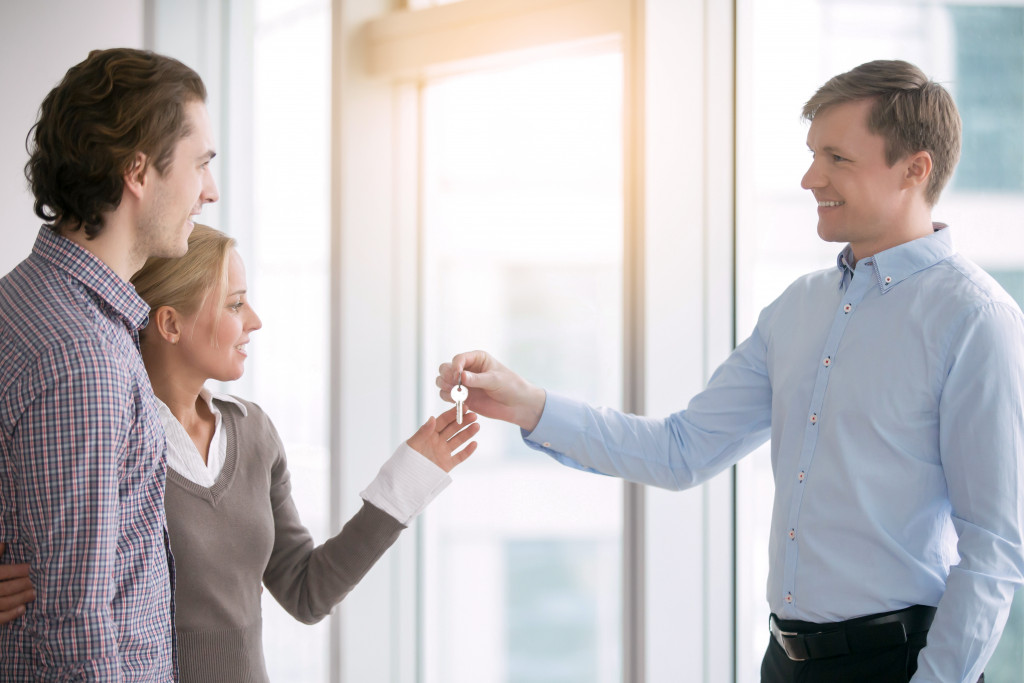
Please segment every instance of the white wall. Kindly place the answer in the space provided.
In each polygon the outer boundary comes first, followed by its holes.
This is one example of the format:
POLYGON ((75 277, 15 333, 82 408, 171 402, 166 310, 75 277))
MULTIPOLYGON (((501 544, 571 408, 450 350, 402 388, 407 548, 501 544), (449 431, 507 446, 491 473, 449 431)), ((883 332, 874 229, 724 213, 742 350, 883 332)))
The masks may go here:
POLYGON ((25 139, 44 97, 70 67, 84 59, 92 49, 114 47, 143 47, 144 0, 35 0, 29 3, 18 0, 0 0, 0 90, 3 94, 0 109, 0 275, 5 274, 28 254, 41 221, 34 215, 32 201, 22 169, 27 159, 25 139))

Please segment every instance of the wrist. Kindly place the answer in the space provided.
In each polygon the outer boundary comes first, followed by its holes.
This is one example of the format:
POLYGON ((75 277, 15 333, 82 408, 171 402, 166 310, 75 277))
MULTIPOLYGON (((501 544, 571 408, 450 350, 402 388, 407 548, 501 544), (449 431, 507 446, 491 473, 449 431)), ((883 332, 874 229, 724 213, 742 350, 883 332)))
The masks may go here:
POLYGON ((516 424, 528 433, 533 431, 539 422, 542 415, 546 401, 546 392, 542 387, 530 386, 527 391, 527 399, 523 403, 516 420, 516 424))

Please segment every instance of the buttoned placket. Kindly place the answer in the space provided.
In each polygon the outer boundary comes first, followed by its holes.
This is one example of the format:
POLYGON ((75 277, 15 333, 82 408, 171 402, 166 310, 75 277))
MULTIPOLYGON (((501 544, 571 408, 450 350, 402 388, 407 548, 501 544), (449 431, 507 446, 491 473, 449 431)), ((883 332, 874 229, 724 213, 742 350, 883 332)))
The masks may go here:
MULTIPOLYGON (((840 286, 847 285, 841 295, 824 347, 821 352, 807 416, 803 444, 795 472, 790 475, 795 477, 796 483, 790 503, 786 526, 785 560, 782 590, 782 600, 788 609, 798 604, 796 573, 798 563, 800 516, 802 503, 807 486, 813 485, 812 465, 822 421, 830 417, 821 413, 829 379, 835 365, 842 362, 838 352, 842 338, 860 303, 872 287, 877 287, 874 276, 863 273, 861 277, 842 278, 840 286)), ((874 269, 873 261, 866 261, 859 266, 860 270, 874 269)))

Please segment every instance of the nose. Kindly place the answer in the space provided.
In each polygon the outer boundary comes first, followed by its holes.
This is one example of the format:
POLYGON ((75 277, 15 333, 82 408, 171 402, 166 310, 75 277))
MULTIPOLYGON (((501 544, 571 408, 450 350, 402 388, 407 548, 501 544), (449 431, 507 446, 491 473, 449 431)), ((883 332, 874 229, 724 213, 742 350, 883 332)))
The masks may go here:
POLYGON ((208 167, 204 176, 204 179, 200 199, 201 203, 212 203, 218 201, 219 197, 219 194, 216 183, 208 167))
POLYGON ((823 175, 818 168, 814 159, 801 179, 801 187, 806 190, 810 190, 823 187, 826 183, 823 175))
POLYGON ((262 327, 262 321, 254 309, 251 304, 246 308, 250 315, 246 322, 246 330, 250 332, 258 330, 262 327))

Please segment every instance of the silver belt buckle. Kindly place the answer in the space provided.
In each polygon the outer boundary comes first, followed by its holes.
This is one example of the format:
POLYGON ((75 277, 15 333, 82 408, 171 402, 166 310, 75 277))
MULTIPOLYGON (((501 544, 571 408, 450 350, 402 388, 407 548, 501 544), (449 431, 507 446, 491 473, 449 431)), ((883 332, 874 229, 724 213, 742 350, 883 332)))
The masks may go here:
POLYGON ((781 630, 776 623, 774 616, 770 617, 770 630, 776 641, 785 652, 788 658, 792 661, 808 661, 806 645, 802 643, 802 634, 791 632, 781 630), (797 643, 803 644, 802 652, 795 651, 793 645, 797 643))

